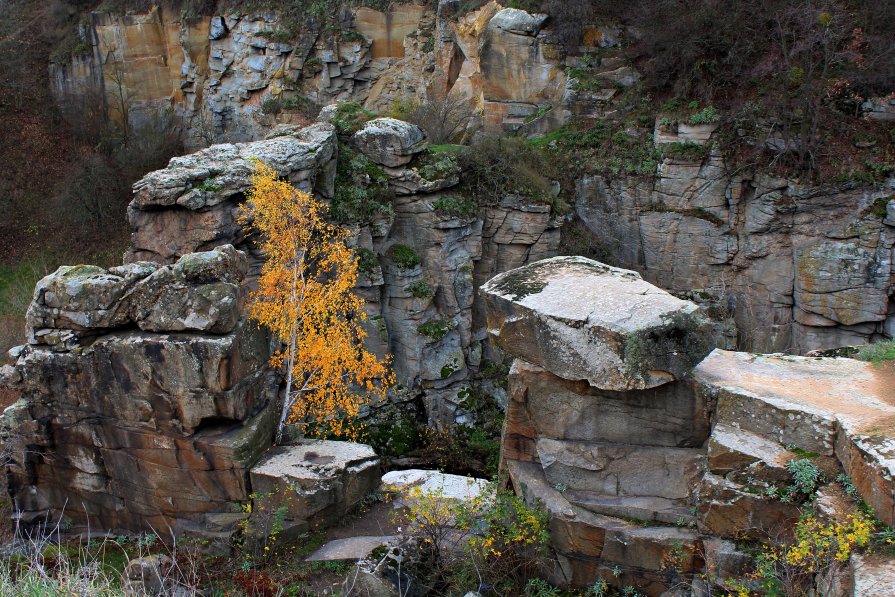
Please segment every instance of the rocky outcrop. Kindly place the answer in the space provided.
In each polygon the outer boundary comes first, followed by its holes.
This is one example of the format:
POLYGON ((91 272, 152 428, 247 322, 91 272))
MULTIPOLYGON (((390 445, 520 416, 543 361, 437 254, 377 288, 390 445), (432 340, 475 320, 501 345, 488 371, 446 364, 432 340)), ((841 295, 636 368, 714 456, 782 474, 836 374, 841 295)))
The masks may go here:
POLYGON ((497 276, 480 289, 489 313, 488 329, 499 345, 511 353, 569 380, 586 380, 596 388, 620 391, 653 387, 681 378, 712 349, 708 323, 695 305, 678 299, 642 280, 636 272, 612 268, 582 257, 557 257, 531 264, 497 276))
POLYGON ((55 524, 60 516, 76 528, 194 532, 213 538, 226 538, 236 530, 238 504, 249 500, 248 471, 270 444, 277 417, 278 378, 266 367, 272 347, 263 332, 238 320, 239 286, 246 273, 246 257, 229 245, 204 253, 193 253, 168 266, 140 262, 106 270, 89 266, 63 267, 38 283, 29 313, 29 344, 15 349, 16 366, 3 368, 4 381, 19 391, 21 398, 2 417, 3 442, 12 459, 6 464, 10 491, 23 525, 55 524))
POLYGON ((274 130, 265 140, 239 145, 230 144, 216 145, 189 155, 172 159, 166 168, 148 174, 134 185, 134 197, 127 210, 132 229, 132 244, 124 260, 131 262, 140 260, 167 263, 187 254, 224 243, 231 243, 251 251, 244 241, 244 235, 236 219, 238 208, 249 188, 253 159, 261 160, 302 190, 314 192, 324 198, 332 196, 337 152, 335 129, 331 124, 319 123, 306 128, 284 127, 274 130))
POLYGON ((427 145, 425 134, 418 126, 392 118, 376 118, 366 123, 354 136, 352 140, 355 147, 376 163, 387 167, 394 168, 405 165, 411 161, 413 156, 425 150, 427 145))
MULTIPOLYGON (((561 567, 561 581, 577 587, 590 586, 598 577, 618 586, 634 586, 642 595, 659 595, 709 566, 721 578, 740 575, 750 559, 727 540, 749 537, 760 540, 787 535, 800 517, 799 505, 778 496, 791 482, 790 461, 815 458, 827 476, 819 481, 817 508, 820 516, 838 517, 857 506, 832 481, 840 471, 852 479, 858 492, 883 522, 892 520, 895 479, 892 463, 893 370, 848 359, 765 356, 716 350, 698 364, 706 349, 692 355, 689 365, 652 387, 605 388, 601 382, 616 375, 617 365, 600 358, 586 359, 592 371, 564 366, 568 359, 552 360, 551 354, 586 354, 586 348, 604 347, 600 323, 619 320, 613 331, 624 333, 627 324, 650 319, 645 314, 663 314, 672 302, 650 300, 665 295, 633 275, 579 259, 557 259, 538 262, 500 276, 483 286, 496 340, 516 357, 509 378, 508 401, 502 441, 502 464, 517 492, 547 511, 552 542, 561 567), (543 344, 545 330, 549 330, 550 344, 543 344)), ((681 333, 657 330, 669 343, 682 341, 681 333)), ((679 312, 697 313, 695 304, 676 305, 679 312)), ((685 353, 687 341, 675 350, 685 353)))
POLYGON ((250 471, 251 485, 254 493, 252 513, 247 526, 248 535, 266 539, 271 532, 274 516, 280 519, 277 532, 284 538, 294 538, 305 532, 336 524, 368 494, 377 488, 380 480, 380 463, 376 454, 369 446, 348 442, 304 440, 297 444, 272 448, 250 471))
POLYGON ((811 188, 782 179, 729 174, 718 151, 713 148, 702 162, 667 159, 659 166, 654 181, 592 177, 579 180, 575 210, 617 265, 638 270, 646 279, 674 293, 699 290, 736 320, 739 331, 738 347, 803 354, 810 350, 858 344, 891 336, 895 318, 893 291, 895 228, 888 223, 886 210, 895 182, 875 188, 811 188))

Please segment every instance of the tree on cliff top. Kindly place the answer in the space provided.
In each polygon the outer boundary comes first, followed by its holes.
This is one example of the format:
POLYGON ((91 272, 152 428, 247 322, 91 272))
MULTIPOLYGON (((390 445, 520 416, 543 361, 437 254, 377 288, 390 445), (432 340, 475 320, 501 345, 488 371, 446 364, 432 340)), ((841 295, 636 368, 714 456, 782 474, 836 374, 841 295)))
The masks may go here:
POLYGON ((248 198, 248 207, 240 214, 240 224, 257 233, 259 247, 266 257, 256 289, 250 297, 249 316, 273 332, 286 347, 273 355, 271 364, 283 370, 287 381, 286 396, 275 439, 281 443, 285 423, 294 421, 319 434, 353 438, 358 430, 354 424, 360 406, 372 396, 383 397, 395 380, 387 364, 362 347, 366 334, 360 324, 366 318, 362 299, 353 293, 357 275, 357 257, 346 244, 347 230, 323 221, 324 206, 310 195, 279 179, 272 168, 257 161, 248 198))

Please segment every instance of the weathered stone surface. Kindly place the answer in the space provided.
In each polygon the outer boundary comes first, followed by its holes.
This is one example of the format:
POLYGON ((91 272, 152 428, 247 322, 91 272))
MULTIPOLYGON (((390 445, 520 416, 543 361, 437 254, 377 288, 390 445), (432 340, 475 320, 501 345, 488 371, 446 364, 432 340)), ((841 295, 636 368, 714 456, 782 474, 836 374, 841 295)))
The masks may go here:
POLYGON ((308 561, 355 561, 363 559, 369 556, 373 550, 380 546, 388 545, 396 542, 398 536, 358 536, 330 541, 322 546, 305 559, 308 561))
POLYGON ((446 500, 469 501, 482 496, 487 487, 487 480, 442 473, 437 471, 418 469, 387 472, 382 478, 382 490, 389 493, 397 494, 401 503, 405 502, 409 497, 408 492, 413 488, 417 488, 424 494, 435 494, 446 500))
POLYGON ((702 446, 710 432, 708 405, 692 384, 668 384, 651 389, 626 392, 613 392, 596 389, 585 382, 572 382, 518 359, 513 364, 509 375, 508 404, 505 421, 504 450, 512 450, 514 459, 533 459, 536 455, 535 442, 540 438, 573 441, 586 441, 685 448, 697 448, 702 446))
MULTIPOLYGON (((730 176, 720 153, 712 148, 700 161, 662 160, 655 178, 648 181, 620 178, 587 177, 579 181, 575 210, 614 264, 639 270, 647 280, 673 292, 688 292, 697 287, 717 296, 740 330, 737 347, 766 352, 784 351, 793 353, 865 343, 878 334, 888 334, 886 321, 892 319, 892 251, 895 235, 873 207, 891 196, 891 184, 856 189, 808 188, 793 182, 761 175, 730 176)), ((680 142, 680 137, 667 135, 657 123, 656 143, 680 142)))
POLYGON ((541 261, 498 276, 481 288, 488 310, 488 330, 499 345, 512 353, 569 380, 586 380, 595 387, 617 391, 653 387, 681 378, 711 350, 709 325, 694 304, 676 298, 644 281, 634 272, 613 268, 582 257, 559 257, 541 261))
POLYGON ((148 174, 134 185, 134 198, 127 211, 133 232, 132 245, 125 259, 131 261, 146 260, 164 263, 173 261, 188 253, 209 248, 215 244, 239 244, 243 241, 242 232, 235 220, 237 209, 250 185, 253 159, 257 158, 274 169, 278 174, 303 190, 328 196, 332 193, 337 147, 334 127, 326 123, 319 123, 298 130, 285 128, 271 138, 253 143, 216 145, 189 155, 172 159, 166 168, 148 174))
MULTIPOLYGON (((266 371, 270 348, 264 334, 239 325, 233 332, 217 336, 179 333, 115 332, 102 335, 88 346, 61 353, 45 346, 27 346, 15 364, 22 377, 17 387, 23 398, 3 415, 2 432, 14 458, 7 468, 11 494, 25 524, 65 515, 73 525, 136 531, 154 529, 207 532, 206 516, 227 513, 248 497, 247 472, 270 442, 276 420, 276 408, 272 407, 279 383, 266 371)), ((235 521, 224 531, 235 532, 235 521)))
POLYGON ((713 428, 708 444, 708 471, 723 476, 733 472, 769 483, 781 483, 789 480, 789 475, 785 465, 796 456, 773 440, 745 430, 722 423, 718 423, 713 428))
MULTIPOLYGON (((380 476, 378 458, 371 447, 358 443, 317 440, 304 440, 300 444, 272 448, 250 472, 251 485, 256 497, 253 507, 253 520, 285 508, 283 531, 291 535, 336 522, 378 485, 380 476)), ((262 523, 254 522, 255 527, 262 523)))
POLYGON ((856 485, 861 495, 882 521, 895 521, 895 442, 892 438, 895 415, 895 373, 890 366, 878 366, 849 359, 831 358, 788 357, 777 355, 763 356, 717 350, 694 370, 695 379, 717 396, 716 421, 723 429, 741 429, 775 442, 781 447, 793 445, 803 450, 836 457, 856 485))
POLYGON ((697 499, 698 507, 697 518, 699 530, 706 534, 728 539, 740 539, 744 537, 750 537, 757 540, 765 540, 769 537, 783 536, 791 530, 800 515, 800 508, 793 504, 785 503, 777 499, 758 494, 753 491, 746 491, 746 487, 712 474, 706 474, 700 483, 697 499))
POLYGON ((694 449, 659 447, 646 447, 627 444, 612 444, 592 442, 572 442, 541 438, 536 443, 539 460, 549 482, 553 485, 560 485, 571 489, 612 496, 652 496, 670 499, 686 499, 690 493, 692 480, 698 477, 701 472, 701 451, 694 449))
POLYGON ((640 593, 656 597, 669 588, 668 577, 663 572, 673 549, 684 553, 679 564, 681 574, 689 574, 700 565, 696 555, 697 533, 693 530, 675 527, 642 527, 620 519, 593 513, 570 503, 563 494, 548 483, 541 468, 537 464, 507 461, 507 466, 514 488, 531 504, 536 504, 545 509, 549 517, 548 526, 552 544, 558 555, 562 576, 561 581, 575 587, 589 587, 601 576, 613 584, 637 586, 640 593), (609 574, 613 570, 619 574, 609 574))
POLYGON ((895 594, 895 564, 892 559, 881 555, 869 556, 853 555, 849 563, 849 567, 853 578, 852 595, 866 597, 885 597, 895 594))
POLYGON ((352 142, 355 147, 376 163, 393 168, 409 163, 414 155, 426 149, 427 145, 425 134, 418 126, 392 118, 376 118, 366 123, 352 138, 352 142))
POLYGON ((105 270, 94 266, 64 266, 38 282, 27 317, 27 333, 30 344, 55 344, 61 333, 67 332, 76 337, 99 334, 113 329, 134 325, 142 330, 160 332, 197 331, 215 333, 228 333, 234 329, 238 320, 239 298, 239 284, 247 274, 247 263, 245 255, 228 244, 213 250, 184 256, 173 266, 160 267, 154 263, 138 262, 105 270))
POLYGON ((521 10, 513 8, 506 8, 496 13, 489 23, 489 26, 496 27, 508 32, 523 35, 536 35, 549 16, 543 14, 533 15, 521 10))

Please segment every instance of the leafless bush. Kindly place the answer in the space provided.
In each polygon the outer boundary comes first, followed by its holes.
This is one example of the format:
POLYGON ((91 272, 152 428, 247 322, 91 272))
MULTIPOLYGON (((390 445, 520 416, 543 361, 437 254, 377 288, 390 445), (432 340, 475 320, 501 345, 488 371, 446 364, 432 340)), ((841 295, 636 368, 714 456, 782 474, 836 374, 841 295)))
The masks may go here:
POLYGON ((454 96, 447 94, 430 94, 428 98, 421 103, 414 101, 398 102, 392 110, 395 117, 415 124, 424 130, 427 134, 429 141, 434 144, 442 144, 456 142, 467 133, 473 115, 469 99, 459 96, 454 96))

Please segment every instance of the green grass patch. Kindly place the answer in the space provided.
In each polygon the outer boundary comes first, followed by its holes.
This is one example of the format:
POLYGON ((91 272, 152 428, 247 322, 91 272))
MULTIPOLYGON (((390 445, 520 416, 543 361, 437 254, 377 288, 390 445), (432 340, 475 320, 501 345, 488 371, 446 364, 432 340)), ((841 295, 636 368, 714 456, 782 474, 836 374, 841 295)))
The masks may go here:
POLYGON ((888 340, 890 341, 879 342, 860 347, 854 358, 876 364, 879 364, 884 362, 895 361, 895 340, 888 340))

